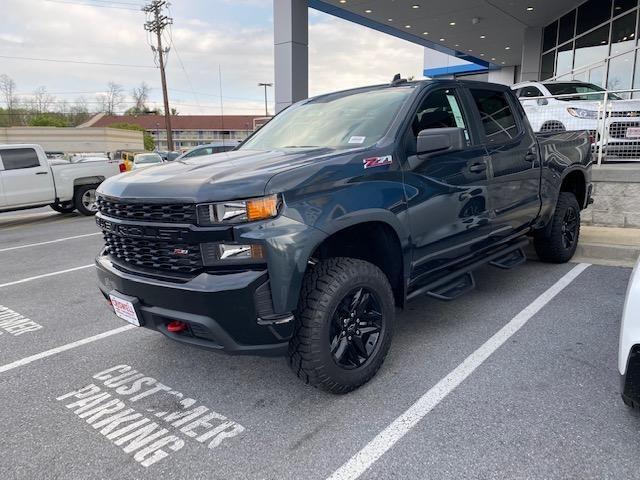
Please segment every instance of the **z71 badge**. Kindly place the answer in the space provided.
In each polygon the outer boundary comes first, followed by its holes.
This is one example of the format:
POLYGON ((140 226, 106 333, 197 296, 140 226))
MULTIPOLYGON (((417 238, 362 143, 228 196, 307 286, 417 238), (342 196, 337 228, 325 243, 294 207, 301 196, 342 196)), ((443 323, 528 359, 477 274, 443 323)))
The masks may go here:
POLYGON ((365 169, 383 166, 392 164, 392 158, 391 154, 386 156, 378 157, 374 157, 363 159, 363 165, 365 169))

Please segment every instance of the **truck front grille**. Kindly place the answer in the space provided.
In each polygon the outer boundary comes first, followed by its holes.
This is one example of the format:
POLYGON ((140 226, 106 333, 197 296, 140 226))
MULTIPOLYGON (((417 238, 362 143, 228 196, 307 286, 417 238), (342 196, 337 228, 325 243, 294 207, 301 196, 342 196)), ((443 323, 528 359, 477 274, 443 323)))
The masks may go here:
POLYGON ((613 122, 609 128, 609 134, 611 138, 620 139, 626 139, 626 133, 628 128, 633 127, 640 127, 640 122, 613 122))
POLYGON ((194 244, 152 240, 132 237, 125 237, 103 231, 107 253, 123 263, 142 268, 184 274, 194 274, 199 272, 203 267, 199 245, 194 244))
POLYGON ((197 224, 195 204, 175 204, 153 203, 134 203, 120 202, 116 200, 100 196, 96 200, 98 211, 107 216, 121 219, 125 219, 141 221, 148 221, 164 223, 178 223, 197 224))

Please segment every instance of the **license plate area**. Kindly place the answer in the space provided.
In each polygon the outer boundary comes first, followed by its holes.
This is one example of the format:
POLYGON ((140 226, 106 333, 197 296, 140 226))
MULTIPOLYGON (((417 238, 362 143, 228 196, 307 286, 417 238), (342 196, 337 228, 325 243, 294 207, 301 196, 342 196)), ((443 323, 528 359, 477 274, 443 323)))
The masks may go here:
POLYGON ((110 301, 116 315, 123 320, 135 326, 141 326, 141 316, 139 313, 139 303, 138 299, 124 295, 114 291, 109 294, 110 301))
POLYGON ((640 127, 628 127, 626 131, 626 138, 640 138, 640 127))

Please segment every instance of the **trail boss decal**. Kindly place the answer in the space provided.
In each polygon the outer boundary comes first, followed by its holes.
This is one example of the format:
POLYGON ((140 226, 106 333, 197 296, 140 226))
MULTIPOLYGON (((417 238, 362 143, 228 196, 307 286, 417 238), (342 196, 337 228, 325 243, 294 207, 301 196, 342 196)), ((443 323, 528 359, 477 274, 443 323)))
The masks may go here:
POLYGON ((383 166, 392 164, 392 158, 391 154, 386 156, 378 157, 374 157, 363 159, 363 164, 365 169, 383 166))
POLYGON ((197 442, 213 449, 235 437, 244 431, 244 427, 188 397, 127 365, 118 365, 95 374, 91 383, 84 387, 57 397, 67 408, 128 454, 143 467, 148 467, 180 450, 190 442, 197 442))

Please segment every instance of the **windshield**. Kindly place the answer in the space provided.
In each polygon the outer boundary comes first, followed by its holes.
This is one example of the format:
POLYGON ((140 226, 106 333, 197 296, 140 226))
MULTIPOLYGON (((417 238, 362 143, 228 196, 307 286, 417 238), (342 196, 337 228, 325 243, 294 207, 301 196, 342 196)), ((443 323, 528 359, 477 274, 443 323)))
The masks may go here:
POLYGON ((137 155, 135 158, 134 162, 138 164, 160 163, 162 162, 162 158, 159 155, 155 154, 149 154, 145 155, 137 155))
POLYGON ((413 91, 413 86, 393 87, 367 91, 340 93, 324 96, 296 106, 291 107, 275 117, 242 145, 241 149, 266 150, 289 148, 306 148, 317 147, 340 148, 364 147, 373 145, 385 135, 400 108, 413 91))
MULTIPOLYGON (((593 84, 585 83, 549 83, 544 85, 553 96, 562 95, 569 95, 564 97, 558 98, 558 100, 567 101, 574 101, 579 100, 590 101, 600 101, 604 100, 604 89, 593 84)), ((609 94, 608 98, 612 100, 620 100, 621 98, 613 94, 609 94)))

